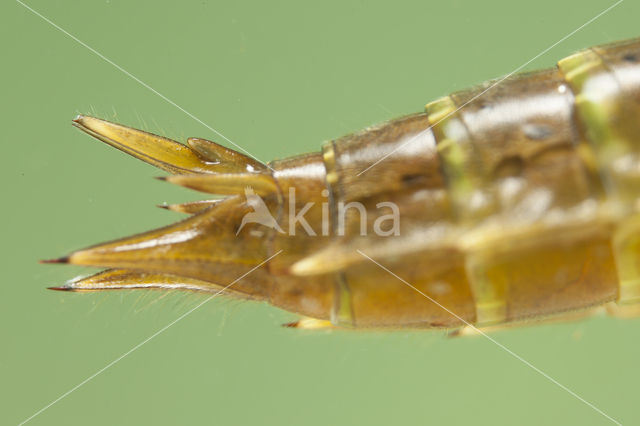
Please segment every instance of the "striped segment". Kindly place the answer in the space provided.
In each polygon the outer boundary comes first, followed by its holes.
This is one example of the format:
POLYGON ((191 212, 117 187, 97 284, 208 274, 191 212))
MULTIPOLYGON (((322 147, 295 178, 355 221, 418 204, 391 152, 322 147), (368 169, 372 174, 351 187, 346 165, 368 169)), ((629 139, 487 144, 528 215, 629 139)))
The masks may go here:
POLYGON ((640 302, 640 220, 638 200, 640 193, 640 40, 632 40, 606 46, 596 47, 579 52, 558 62, 558 66, 575 95, 577 117, 595 154, 600 175, 607 191, 608 201, 616 212, 624 218, 617 225, 611 238, 618 271, 619 285, 618 304, 632 304, 640 302))

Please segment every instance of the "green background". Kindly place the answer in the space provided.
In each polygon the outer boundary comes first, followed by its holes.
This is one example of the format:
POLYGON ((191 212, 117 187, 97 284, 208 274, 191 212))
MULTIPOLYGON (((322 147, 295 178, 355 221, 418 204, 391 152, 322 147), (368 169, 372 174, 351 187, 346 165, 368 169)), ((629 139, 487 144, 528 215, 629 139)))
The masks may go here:
MULTIPOLYGON (((239 2, 185 1, 172 3, 117 1, 56 2, 29 0, 28 5, 264 161, 319 149, 323 141, 393 117, 421 110, 426 101, 488 79, 507 74, 611 5, 613 1, 537 1, 363 2, 239 2)), ((93 269, 37 264, 38 259, 61 256, 74 249, 170 223, 181 216, 155 208, 154 204, 197 199, 198 194, 150 178, 164 174, 76 131, 69 123, 76 113, 88 113, 182 140, 191 135, 222 141, 217 135, 18 3, 4 0, 0 6, 1 80, 2 277, 0 291, 0 424, 21 422, 201 302, 202 296, 145 292, 94 294, 68 294, 44 290, 93 269)), ((310 424, 314 425, 467 424, 610 424, 602 416, 483 337, 448 339, 440 332, 302 332, 278 326, 295 318, 273 307, 221 298, 214 299, 32 419, 29 424, 100 425, 129 424, 310 424)), ((494 338, 620 422, 631 424, 640 421, 638 398, 640 378, 640 320, 599 317, 577 322, 516 329, 494 333, 494 338)), ((590 45, 639 36, 640 3, 628 0, 527 66, 526 70, 552 66, 557 59, 590 45)))

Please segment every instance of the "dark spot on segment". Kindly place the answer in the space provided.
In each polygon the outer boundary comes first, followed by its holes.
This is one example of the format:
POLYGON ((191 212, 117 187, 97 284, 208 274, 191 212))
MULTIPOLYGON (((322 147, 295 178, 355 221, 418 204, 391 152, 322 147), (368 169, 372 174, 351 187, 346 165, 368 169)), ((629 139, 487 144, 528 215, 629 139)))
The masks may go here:
POLYGON ((553 129, 548 126, 543 124, 539 124, 527 123, 522 126, 522 130, 526 137, 532 140, 543 140, 549 138, 553 133, 553 129))
POLYGON ((627 54, 623 56, 623 59, 624 61, 634 63, 638 61, 638 57, 634 54, 627 54))
POLYGON ((511 156, 502 159, 494 169, 494 178, 498 179, 508 177, 514 177, 521 176, 525 167, 525 163, 523 159, 519 156, 511 156))
POLYGON ((401 179, 404 186, 410 187, 411 186, 415 186, 425 181, 425 176, 421 174, 406 174, 408 175, 403 175, 401 179))
POLYGON ((293 288, 287 292, 287 296, 290 297, 301 297, 304 295, 304 291, 302 289, 298 288, 293 288))

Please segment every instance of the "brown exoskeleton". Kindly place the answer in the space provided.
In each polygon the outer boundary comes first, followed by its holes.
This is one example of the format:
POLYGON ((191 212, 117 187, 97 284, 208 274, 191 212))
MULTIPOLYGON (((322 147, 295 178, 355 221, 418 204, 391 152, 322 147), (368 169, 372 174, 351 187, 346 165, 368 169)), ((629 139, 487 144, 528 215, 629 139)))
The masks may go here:
POLYGON ((639 39, 588 49, 560 61, 557 68, 512 77, 490 88, 490 83, 428 103, 425 112, 403 117, 324 144, 323 151, 264 163, 204 139, 189 139, 186 145, 155 135, 91 117, 79 116, 74 121, 75 126, 108 144, 171 173, 166 181, 226 198, 165 207, 192 215, 187 220, 153 231, 80 250, 54 262, 107 267, 105 271, 55 289, 75 291, 146 288, 178 289, 216 292, 233 282, 224 292, 250 299, 261 300, 308 318, 296 324, 308 327, 332 325, 355 327, 459 327, 466 323, 483 326, 542 318, 605 305, 615 312, 637 310, 640 292, 640 43, 639 39), (402 277, 410 286, 380 268, 372 259, 402 277))

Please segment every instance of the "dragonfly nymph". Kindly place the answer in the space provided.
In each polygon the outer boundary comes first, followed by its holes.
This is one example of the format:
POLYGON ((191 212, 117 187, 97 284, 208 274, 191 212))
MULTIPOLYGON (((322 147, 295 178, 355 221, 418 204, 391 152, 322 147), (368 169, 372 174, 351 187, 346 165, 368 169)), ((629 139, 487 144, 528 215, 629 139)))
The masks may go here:
POLYGON ((301 316, 298 327, 399 328, 458 328, 467 323, 480 327, 570 316, 602 307, 615 315, 637 315, 640 299, 640 39, 590 48, 559 61, 555 68, 520 75, 452 94, 426 105, 425 111, 390 121, 325 143, 321 151, 264 163, 208 140, 191 138, 186 144, 96 118, 78 115, 73 125, 94 137, 170 173, 165 181, 224 198, 163 207, 191 215, 181 222, 152 231, 79 250, 53 262, 109 268, 92 276, 74 280, 54 289, 73 291, 152 288, 214 293, 233 283, 224 294, 266 302, 301 316), (403 278, 410 287, 370 259, 403 278))

